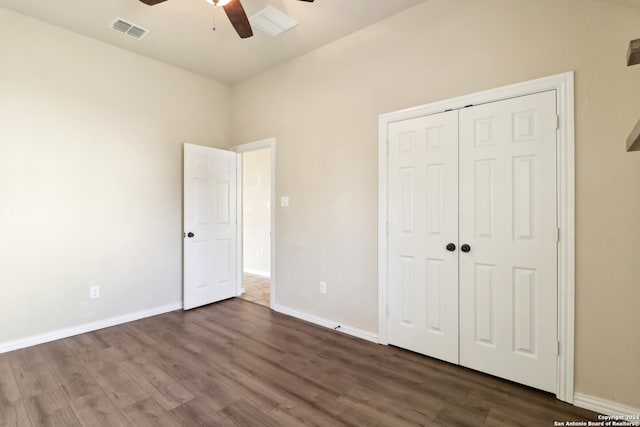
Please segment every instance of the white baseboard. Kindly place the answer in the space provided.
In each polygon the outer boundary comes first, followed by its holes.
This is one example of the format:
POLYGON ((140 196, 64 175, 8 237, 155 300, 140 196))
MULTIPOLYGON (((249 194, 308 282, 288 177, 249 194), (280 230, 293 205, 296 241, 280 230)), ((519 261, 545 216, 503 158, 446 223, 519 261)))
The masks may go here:
POLYGON ((286 307, 277 304, 272 307, 274 311, 293 317, 321 326, 341 332, 361 339, 376 343, 379 343, 377 334, 357 328, 342 324, 313 315, 305 313, 286 307))
POLYGON ((0 343, 0 354, 61 339, 125 323, 178 310, 183 308, 182 302, 176 303, 118 316, 106 319, 79 325, 69 328, 61 329, 16 340, 0 343))
MULTIPOLYGON (((636 415, 640 415, 640 408, 635 408, 615 402, 600 398, 579 393, 574 393, 574 405, 586 409, 605 415, 613 416, 636 415)), ((626 420, 623 418, 619 421, 627 421, 634 425, 640 425, 640 420, 626 420)))
POLYGON ((246 273, 255 275, 267 278, 270 278, 271 276, 270 272, 266 272, 264 271, 247 268, 243 268, 245 269, 243 271, 246 273))

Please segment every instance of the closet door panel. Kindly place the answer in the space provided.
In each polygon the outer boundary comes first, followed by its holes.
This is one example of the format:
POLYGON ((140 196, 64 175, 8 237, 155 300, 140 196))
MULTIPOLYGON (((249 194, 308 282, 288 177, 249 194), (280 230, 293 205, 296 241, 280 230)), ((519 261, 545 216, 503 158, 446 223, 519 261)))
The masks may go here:
POLYGON ((556 104, 555 91, 550 91, 467 108, 460 111, 459 171, 460 185, 460 244, 468 244, 469 252, 460 252, 460 363, 465 366, 551 392, 556 390, 557 323, 557 275, 556 104))
POLYGON ((457 250, 451 251, 445 249, 450 242, 457 246, 458 222, 458 111, 442 113, 394 123, 389 126, 388 212, 389 224, 388 269, 388 339, 388 343, 458 364, 458 277, 457 250))

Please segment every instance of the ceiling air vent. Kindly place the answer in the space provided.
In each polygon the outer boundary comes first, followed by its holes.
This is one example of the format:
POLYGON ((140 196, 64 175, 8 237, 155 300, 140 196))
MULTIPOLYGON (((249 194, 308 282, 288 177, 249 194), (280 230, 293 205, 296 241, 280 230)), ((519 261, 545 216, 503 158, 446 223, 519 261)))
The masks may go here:
POLYGON ((138 40, 143 38, 149 31, 143 28, 124 20, 120 18, 116 18, 113 22, 111 26, 112 29, 119 32, 127 35, 138 40))
POLYGON ((298 25, 298 23, 281 11, 272 6, 268 6, 260 12, 250 18, 250 21, 253 27, 258 29, 273 37, 275 37, 292 28, 298 25))

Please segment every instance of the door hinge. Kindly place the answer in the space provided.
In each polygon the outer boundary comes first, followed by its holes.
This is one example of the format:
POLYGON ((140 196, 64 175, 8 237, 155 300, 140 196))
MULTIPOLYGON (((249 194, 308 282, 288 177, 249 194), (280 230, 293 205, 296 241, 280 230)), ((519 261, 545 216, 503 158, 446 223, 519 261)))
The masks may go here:
POLYGON ((389 221, 385 222, 385 234, 388 234, 389 232, 389 224, 388 222, 389 221))
POLYGON ((560 356, 558 355, 560 355, 560 343, 561 342, 557 341, 556 355, 560 356))
POLYGON ((556 130, 559 130, 560 128, 560 116, 558 115, 556 115, 556 130))
POLYGON ((386 143, 386 152, 388 156, 389 153, 389 140, 387 140, 386 143))
POLYGON ((389 316, 389 305, 388 302, 385 306, 386 316, 387 319, 389 316))
POLYGON ((561 242, 560 241, 561 236, 560 229, 561 228, 557 228, 557 243, 561 242))

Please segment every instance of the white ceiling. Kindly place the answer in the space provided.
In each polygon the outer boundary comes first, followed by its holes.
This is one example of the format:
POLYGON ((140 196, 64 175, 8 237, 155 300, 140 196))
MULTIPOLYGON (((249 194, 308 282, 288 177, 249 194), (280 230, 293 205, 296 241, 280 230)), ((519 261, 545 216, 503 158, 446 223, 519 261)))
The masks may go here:
POLYGON ((317 0, 313 3, 291 0, 241 0, 249 17, 269 5, 276 6, 301 24, 297 27, 274 39, 254 28, 254 37, 242 40, 237 35, 221 8, 216 8, 202 0, 170 0, 155 6, 146 6, 138 0, 0 0, 0 6, 175 66, 230 84, 237 82, 347 35, 426 0, 317 0), (117 16, 151 31, 143 40, 136 40, 111 29, 110 25, 117 16), (213 31, 214 15, 217 29, 213 31))

